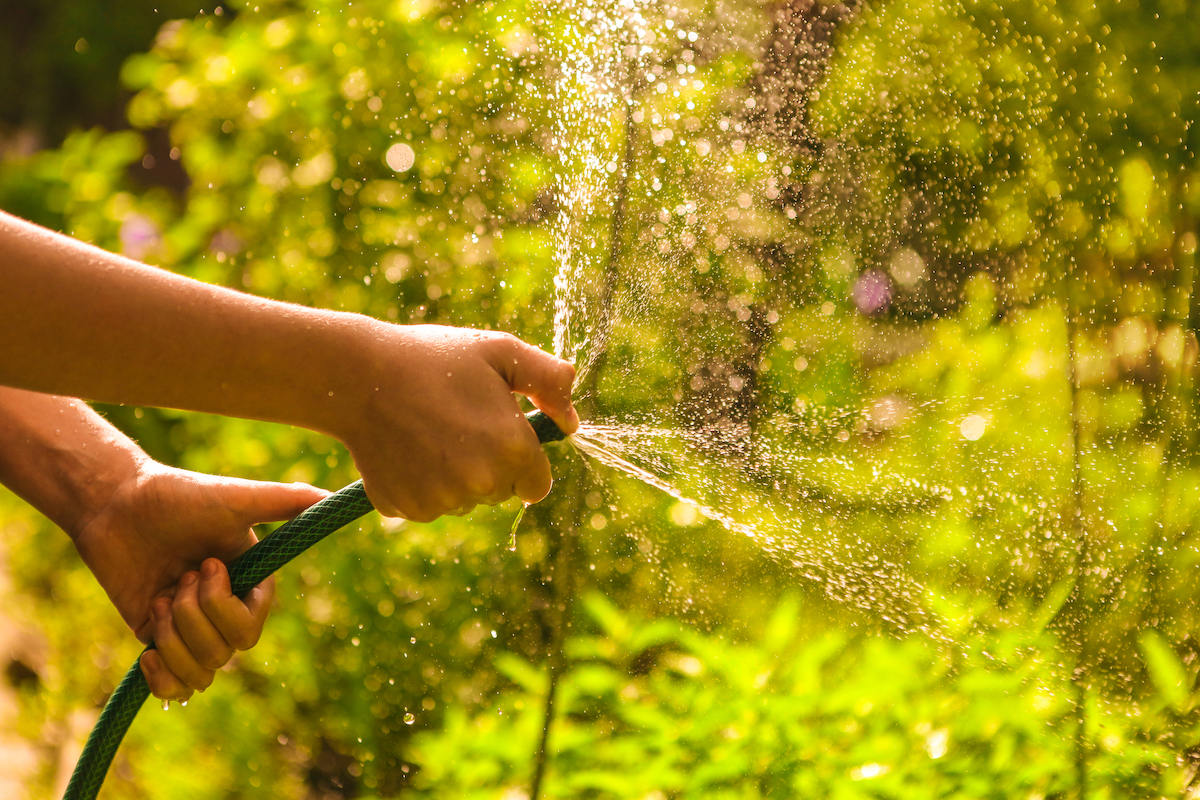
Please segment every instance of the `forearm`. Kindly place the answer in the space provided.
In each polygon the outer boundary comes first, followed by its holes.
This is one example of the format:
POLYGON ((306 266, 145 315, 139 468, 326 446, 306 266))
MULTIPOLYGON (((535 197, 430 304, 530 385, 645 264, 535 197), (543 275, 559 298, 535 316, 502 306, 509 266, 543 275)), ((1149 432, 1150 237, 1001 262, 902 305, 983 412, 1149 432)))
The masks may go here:
POLYGON ((0 481, 71 535, 75 535, 89 514, 104 505, 115 489, 149 459, 137 445, 113 427, 82 401, 71 398, 0 387, 0 481))
POLYGON ((0 385, 104 401, 186 409, 296 424, 330 433, 338 418, 354 412, 363 398, 348 397, 355 339, 370 335, 370 321, 359 316, 278 303, 195 281, 132 261, 0 213, 0 385))

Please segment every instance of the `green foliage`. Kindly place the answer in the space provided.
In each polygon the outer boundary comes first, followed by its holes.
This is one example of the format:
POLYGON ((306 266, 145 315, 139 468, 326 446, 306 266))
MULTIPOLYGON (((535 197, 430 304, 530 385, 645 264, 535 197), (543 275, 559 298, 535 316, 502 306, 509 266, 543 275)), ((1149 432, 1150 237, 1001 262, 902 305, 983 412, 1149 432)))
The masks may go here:
MULTIPOLYGON (((559 65, 573 51, 626 68, 606 43, 581 39, 577 10, 509 0, 475 4, 312 0, 252 4, 163 25, 150 49, 124 62, 130 130, 73 132, 59 148, 0 161, 0 207, 162 267, 265 296, 403 321, 506 329, 548 347, 554 340, 555 273, 576 264, 580 311, 567 338, 585 361, 608 267, 620 317, 581 404, 594 419, 649 423, 628 457, 752 531, 705 520, 692 504, 553 448, 557 490, 522 521, 514 553, 506 549, 512 506, 421 526, 370 520, 306 555, 280 576, 280 604, 261 643, 183 711, 147 710, 136 723, 105 792, 116 797, 521 797, 533 776, 551 665, 561 669, 545 779, 545 797, 1072 797, 1086 774, 1089 797, 1174 797, 1195 791, 1196 701, 1197 436, 1196 107, 1200 78, 1195 15, 1180 3, 872 3, 841 19, 834 35, 753 6, 715 21, 706 5, 640 6, 646 26, 624 104, 600 107, 595 88, 559 65), (594 195, 561 252, 562 190, 589 177, 594 195), (621 230, 611 239, 627 112, 632 133, 621 230), (142 185, 152 153, 184 178, 169 185, 142 185)), ((45 654, 20 695, 19 735, 53 754, 80 733, 71 713, 98 707, 138 650, 62 536, 6 494, 0 512, 13 588, 4 613, 42 636, 45 654)), ((356 476, 344 447, 310 431, 166 410, 104 409, 157 459, 203 471, 340 486, 356 476)), ((45 758, 30 793, 49 795, 58 764, 45 758)))
MULTIPOLYGON (((927 642, 812 630, 810 615, 793 596, 782 599, 758 638, 740 641, 709 637, 665 620, 650 622, 625 616, 597 594, 586 601, 597 634, 573 638, 567 646, 573 664, 559 687, 560 710, 552 740, 554 770, 546 787, 547 796, 678 797, 1019 797, 1056 795, 1072 786, 1077 716, 1071 700, 1075 688, 1048 663, 1060 645, 1052 635, 969 637, 954 657, 927 642)), ((415 743, 416 759, 424 765, 415 787, 421 797, 501 797, 506 787, 523 786, 527 756, 541 732, 543 686, 533 666, 510 660, 514 685, 481 714, 451 713, 442 731, 420 735, 415 743)), ((1122 747, 1136 732, 1137 721, 1096 704, 1091 710, 1104 739, 1092 765, 1110 796, 1173 794, 1185 779, 1163 746, 1122 747)))

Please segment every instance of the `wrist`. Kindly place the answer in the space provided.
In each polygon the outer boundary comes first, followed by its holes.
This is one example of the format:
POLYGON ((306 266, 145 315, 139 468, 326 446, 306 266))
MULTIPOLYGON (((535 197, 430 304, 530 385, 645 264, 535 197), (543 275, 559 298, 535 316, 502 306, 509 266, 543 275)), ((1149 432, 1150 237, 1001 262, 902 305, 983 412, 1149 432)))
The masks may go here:
POLYGON ((114 493, 151 461, 137 445, 115 429, 85 403, 76 399, 0 387, 0 481, 44 514, 75 539, 91 518, 109 503, 114 493))
POLYGON ((102 442, 100 447, 65 453, 58 466, 59 478, 66 490, 66 500, 61 511, 49 515, 74 541, 88 527, 89 523, 109 507, 122 488, 135 484, 146 467, 154 462, 138 446, 114 430, 113 437, 102 442))
POLYGON ((384 333, 383 327, 394 327, 363 315, 339 312, 321 312, 323 317, 323 335, 302 380, 307 384, 298 394, 305 397, 296 403, 298 415, 294 423, 333 437, 344 443, 351 439, 368 412, 380 382, 377 378, 379 367, 375 352, 384 333))

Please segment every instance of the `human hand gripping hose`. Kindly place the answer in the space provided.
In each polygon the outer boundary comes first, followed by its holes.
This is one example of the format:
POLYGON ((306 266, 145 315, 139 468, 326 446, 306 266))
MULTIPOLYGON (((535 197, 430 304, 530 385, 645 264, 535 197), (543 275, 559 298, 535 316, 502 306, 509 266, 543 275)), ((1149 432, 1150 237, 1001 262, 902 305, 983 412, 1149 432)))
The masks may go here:
MULTIPOLYGON (((326 497, 281 526, 234 560, 228 567, 233 593, 242 597, 277 570, 333 532, 373 510, 360 480, 326 497)), ((141 671, 139 661, 135 661, 107 702, 83 749, 64 795, 64 800, 95 800, 121 741, 139 710, 150 695, 150 689, 141 671)), ((565 436, 555 423, 540 411, 533 411, 526 416, 542 444, 562 440, 565 436)), ((146 649, 155 648, 151 642, 146 649)))

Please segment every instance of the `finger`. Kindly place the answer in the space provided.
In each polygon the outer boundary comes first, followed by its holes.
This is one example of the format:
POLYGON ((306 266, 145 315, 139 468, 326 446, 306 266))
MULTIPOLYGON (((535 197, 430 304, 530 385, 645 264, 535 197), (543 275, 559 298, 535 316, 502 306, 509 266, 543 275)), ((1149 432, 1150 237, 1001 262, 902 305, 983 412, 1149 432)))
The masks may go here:
POLYGON ((228 479, 228 494, 226 501, 246 522, 247 527, 256 524, 290 519, 328 495, 327 491, 302 483, 285 484, 234 479, 228 479))
POLYGON ((499 505, 515 495, 515 493, 510 486, 509 490, 497 491, 485 497, 480 499, 479 505, 492 506, 499 505))
POLYGON ((549 462, 544 452, 539 448, 519 472, 512 491, 525 503, 535 503, 541 500, 549 493, 552 486, 552 476, 549 462))
POLYGON ((503 472, 511 482, 511 492, 527 503, 537 502, 549 493, 552 481, 549 461, 532 428, 527 424, 519 424, 513 428, 504 432, 497 443, 497 450, 506 468, 503 472))
POLYGON ((379 515, 386 517, 399 518, 418 523, 427 523, 436 520, 444 511, 444 507, 436 506, 420 498, 400 498, 395 505, 383 497, 379 497, 377 502, 372 496, 373 488, 366 486, 368 496, 379 515))
POLYGON ((268 617, 275 597, 276 587, 276 578, 272 575, 255 587, 251 591, 244 600, 246 606, 249 611, 256 630, 255 644, 261 635, 262 630, 268 617))
POLYGON ((162 661, 161 656, 155 648, 144 652, 139 659, 142 672, 153 695, 159 699, 185 701, 190 698, 193 693, 183 682, 166 668, 162 661))
POLYGON ((409 505, 405 496, 395 500, 389 495, 381 492, 373 478, 363 478, 365 492, 373 508, 383 517, 396 518, 409 518, 405 512, 409 505))
POLYGON ((198 662, 182 639, 175 625, 171 612, 170 602, 164 598, 158 598, 153 606, 156 622, 154 639, 156 648, 167 670, 174 674, 188 689, 203 691, 211 685, 215 674, 213 670, 207 669, 198 662))
POLYGON ((446 514, 454 515, 461 509, 473 506, 476 498, 460 486, 443 486, 439 488, 429 489, 406 509, 406 517, 411 521, 423 523, 429 523, 446 514))
POLYGON ((489 362, 506 380, 512 390, 526 396, 567 434, 575 433, 579 425, 579 418, 571 402, 571 391, 575 377, 574 367, 569 363, 511 336, 496 337, 489 362))
POLYGON ((199 600, 200 577, 198 572, 188 572, 181 578, 172 606, 172 616, 182 639, 198 662, 207 669, 215 670, 225 665, 234 653, 234 649, 227 641, 201 608, 199 600))
POLYGON ((217 559, 211 558, 203 562, 198 591, 200 606, 204 613, 227 643, 236 650, 247 650, 257 644, 274 595, 275 582, 273 576, 249 591, 244 601, 232 594, 228 572, 224 564, 217 559))
POLYGON ((439 500, 419 504, 413 507, 412 512, 408 517, 411 521, 425 524, 432 523, 443 515, 452 514, 459 507, 446 500, 439 500))

